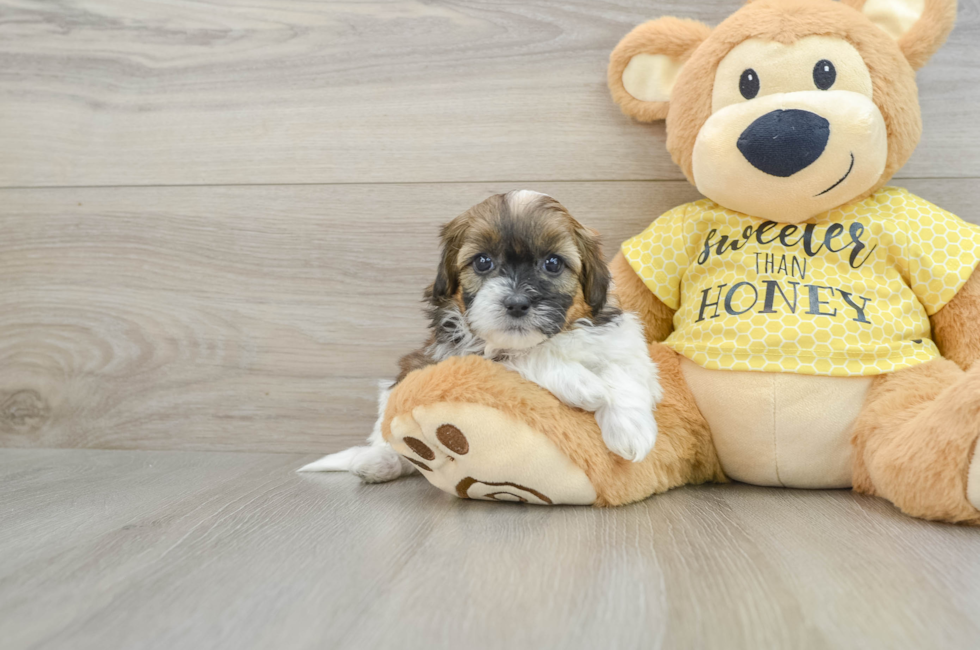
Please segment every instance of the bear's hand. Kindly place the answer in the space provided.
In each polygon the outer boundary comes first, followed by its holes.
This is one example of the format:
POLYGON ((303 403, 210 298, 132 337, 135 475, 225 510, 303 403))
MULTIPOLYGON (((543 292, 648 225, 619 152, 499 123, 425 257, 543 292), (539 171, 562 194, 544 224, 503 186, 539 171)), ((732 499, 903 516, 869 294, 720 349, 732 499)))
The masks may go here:
POLYGON ((963 287, 958 291, 951 301, 930 318, 934 339, 944 357, 955 362, 964 369, 972 367, 980 357, 980 281, 980 272, 975 270, 963 287))
POLYGON ((642 323, 647 342, 662 342, 673 332, 673 321, 674 311, 662 302, 645 284, 632 268, 623 253, 619 252, 610 264, 610 268, 620 305, 624 311, 635 313, 642 323))

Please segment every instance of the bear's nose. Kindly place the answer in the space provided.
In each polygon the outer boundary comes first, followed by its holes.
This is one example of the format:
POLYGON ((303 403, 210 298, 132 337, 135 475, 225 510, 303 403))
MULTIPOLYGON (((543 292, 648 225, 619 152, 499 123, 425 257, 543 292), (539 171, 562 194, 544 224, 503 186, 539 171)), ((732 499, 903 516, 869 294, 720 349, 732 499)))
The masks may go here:
POLYGON ((821 157, 829 138, 829 121, 810 111, 791 109, 773 111, 758 118, 743 131, 737 142, 738 149, 750 164, 765 173, 779 177, 789 177, 807 167, 821 157))

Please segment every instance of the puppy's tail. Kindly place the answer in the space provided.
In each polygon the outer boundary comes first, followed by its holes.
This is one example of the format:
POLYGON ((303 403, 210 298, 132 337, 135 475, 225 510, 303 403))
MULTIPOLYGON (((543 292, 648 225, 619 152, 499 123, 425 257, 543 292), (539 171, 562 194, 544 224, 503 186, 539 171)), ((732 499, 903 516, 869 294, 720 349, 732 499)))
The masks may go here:
POLYGON ((363 450, 368 447, 353 447, 343 451, 328 455, 321 458, 298 469, 299 472, 320 472, 341 471, 339 472, 351 471, 355 457, 363 450))

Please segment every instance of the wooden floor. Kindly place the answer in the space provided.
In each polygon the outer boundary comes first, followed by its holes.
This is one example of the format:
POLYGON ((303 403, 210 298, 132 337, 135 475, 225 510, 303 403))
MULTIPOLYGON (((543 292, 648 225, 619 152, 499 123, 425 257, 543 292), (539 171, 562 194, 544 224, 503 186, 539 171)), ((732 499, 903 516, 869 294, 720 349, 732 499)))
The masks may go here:
MULTIPOLYGON (((490 194, 524 187, 549 192, 604 235, 610 252, 663 211, 699 196, 669 159, 663 126, 632 123, 610 101, 604 78, 608 53, 634 25, 664 13, 718 23, 743 0, 476 1, 138 0, 0 1, 0 648, 373 648, 392 647, 977 648, 980 637, 980 533, 906 519, 881 501, 840 492, 802 492, 734 486, 684 488, 621 510, 552 509, 458 502, 417 479, 364 487, 350 477, 296 475, 301 463, 365 438, 374 416, 376 383, 425 336, 418 298, 435 271, 437 226, 490 194)), ((946 47, 918 74, 925 130, 923 142, 894 182, 980 224, 980 0, 960 0, 960 20, 946 47)))
POLYGON ((383 485, 364 485, 347 475, 298 475, 292 470, 311 456, 288 454, 74 450, 8 450, 0 455, 0 627, 4 649, 285 648, 690 648, 976 648, 980 632, 980 565, 976 530, 911 520, 880 500, 843 491, 792 491, 730 485, 681 489, 620 509, 554 508, 462 501, 436 490, 418 476, 383 485))

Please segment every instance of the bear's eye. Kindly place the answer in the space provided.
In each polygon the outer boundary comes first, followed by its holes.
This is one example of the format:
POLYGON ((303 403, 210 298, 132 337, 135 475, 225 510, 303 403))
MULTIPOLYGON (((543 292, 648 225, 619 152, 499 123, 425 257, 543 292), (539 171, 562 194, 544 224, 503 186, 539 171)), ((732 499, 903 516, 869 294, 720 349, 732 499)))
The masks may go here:
POLYGON ((821 90, 828 90, 834 83, 836 79, 836 69, 832 62, 828 60, 820 60, 815 66, 813 70, 813 79, 817 88, 821 90))
POLYGON ((758 76, 754 70, 750 68, 743 71, 740 78, 739 85, 740 92, 745 99, 752 99, 757 96, 760 89, 760 84, 758 76))

